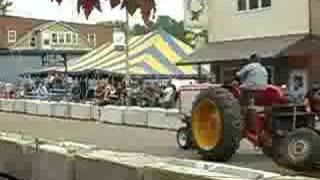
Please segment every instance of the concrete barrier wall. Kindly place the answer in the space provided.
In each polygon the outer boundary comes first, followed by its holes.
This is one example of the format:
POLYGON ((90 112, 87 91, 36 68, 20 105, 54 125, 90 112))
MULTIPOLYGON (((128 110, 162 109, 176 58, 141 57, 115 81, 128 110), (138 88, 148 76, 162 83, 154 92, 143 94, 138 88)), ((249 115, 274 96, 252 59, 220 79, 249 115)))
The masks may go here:
POLYGON ((98 150, 86 153, 79 153, 76 158, 75 165, 76 163, 76 178, 74 178, 78 180, 101 179, 124 180, 130 179, 131 180, 143 180, 143 167, 146 165, 160 160, 159 158, 137 154, 121 153, 104 150, 98 150))
POLYGON ((124 125, 139 126, 149 128, 157 128, 162 129, 175 130, 179 129, 182 125, 181 119, 181 115, 177 109, 170 109, 168 110, 160 108, 144 108, 138 107, 116 106, 110 106, 100 107, 88 104, 73 103, 67 102, 52 102, 36 100, 22 100, 0 99, 0 110, 6 112, 26 113, 26 114, 43 116, 63 118, 68 119, 89 120, 98 121, 104 123, 111 123, 115 124, 124 125))
POLYGON ((154 156, 137 153, 123 153, 100 149, 94 146, 70 142, 53 142, 45 140, 36 141, 32 136, 27 138, 14 134, 6 134, 2 133, 0 136, 0 172, 8 174, 19 179, 30 180, 84 180, 101 179, 124 180, 173 180, 177 179, 192 180, 246 180, 261 179, 296 180, 315 180, 315 179, 304 177, 298 177, 282 176, 278 174, 216 163, 207 162, 192 160, 186 160, 171 158, 162 158, 154 156))
POLYGON ((38 111, 37 114, 41 116, 50 116, 48 117, 52 116, 53 112, 52 114, 52 107, 54 103, 54 102, 41 101, 43 102, 39 103, 38 107, 38 111))
POLYGON ((118 124, 123 124, 124 122, 124 113, 127 109, 127 107, 123 106, 119 107, 113 106, 106 106, 101 108, 101 113, 100 122, 104 122, 118 124))
MULTIPOLYGON (((26 107, 25 103, 27 103, 23 100, 14 100, 15 105, 14 108, 14 112, 19 113, 25 113, 25 105, 26 107)), ((1 105, 0 108, 1 110, 1 105)))
POLYGON ((168 129, 169 127, 168 119, 167 118, 166 114, 166 110, 161 108, 151 108, 149 109, 148 110, 148 127, 155 128, 168 129))
POLYGON ((32 153, 33 146, 33 140, 30 138, 21 137, 20 135, 14 134, 9 134, 1 133, 0 136, 0 171, 1 173, 5 173, 15 177, 19 179, 31 179, 31 170, 32 160, 29 155, 30 154, 32 153))
POLYGON ((58 102, 60 103, 56 103, 52 104, 51 109, 52 115, 53 117, 64 118, 70 118, 70 105, 66 102, 58 102))
POLYGON ((128 107, 126 111, 124 111, 124 124, 138 126, 147 126, 148 116, 147 111, 148 113, 148 109, 139 107, 128 107))
MULTIPOLYGON (((37 115, 38 113, 38 107, 41 102, 40 101, 30 100, 26 100, 24 106, 25 104, 25 113, 28 114, 33 115, 37 115)), ((16 101, 15 102, 16 104, 16 101)))

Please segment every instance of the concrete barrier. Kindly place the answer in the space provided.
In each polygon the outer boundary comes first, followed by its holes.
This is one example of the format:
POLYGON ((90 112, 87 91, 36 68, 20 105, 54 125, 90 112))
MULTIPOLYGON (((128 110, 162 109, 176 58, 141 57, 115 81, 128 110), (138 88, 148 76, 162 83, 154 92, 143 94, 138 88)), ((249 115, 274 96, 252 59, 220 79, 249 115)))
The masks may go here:
POLYGON ((146 110, 148 114, 148 127, 155 128, 157 128, 168 129, 169 125, 166 116, 166 110, 161 108, 148 108, 146 110))
POLYGON ((52 106, 54 103, 55 102, 41 101, 41 103, 39 103, 38 108, 38 115, 43 116, 52 116, 52 106))
POLYGON ((138 107, 116 106, 107 106, 103 107, 95 106, 92 104, 84 104, 65 102, 46 101, 34 100, 20 100, 4 99, 0 99, 0 110, 7 112, 13 112, 52 117, 65 118, 85 120, 92 120, 117 124, 132 125, 144 127, 165 129, 176 130, 182 126, 181 117, 180 113, 177 109, 173 109, 167 110, 160 108, 144 108, 138 107))
POLYGON ((75 119, 86 120, 90 120, 91 116, 91 108, 89 104, 82 104, 74 103, 70 103, 70 112, 71 118, 75 119))
POLYGON ((1 133, 0 136, 0 172, 8 174, 13 177, 20 179, 31 179, 31 171, 32 161, 30 157, 31 156, 27 156, 32 153, 32 150, 34 150, 34 142, 32 138, 28 137, 22 137, 22 135, 1 133))
POLYGON ((15 101, 11 99, 2 99, 1 102, 1 110, 5 112, 14 112, 15 106, 15 101))
POLYGON ((19 113, 25 113, 25 100, 24 100, 16 99, 18 100, 13 100, 15 101, 14 112, 19 113))
POLYGON ((81 144, 70 142, 62 142, 58 143, 47 143, 39 145, 39 149, 37 153, 33 156, 32 167, 32 179, 35 180, 74 180, 75 163, 74 158, 76 153, 81 152, 86 152, 91 150, 92 146, 89 146, 81 144))
POLYGON ((25 103, 25 113, 33 115, 37 115, 38 107, 41 102, 37 100, 26 100, 25 103))
POLYGON ((217 163, 203 162, 204 161, 187 160, 168 158, 167 160, 160 162, 156 162, 152 164, 149 164, 144 167, 144 180, 169 180, 173 179, 196 180, 194 179, 201 180, 246 180, 261 179, 294 180, 312 180, 312 178, 302 177, 297 177, 283 176, 279 174, 245 168, 217 163))
POLYGON ((168 109, 166 112, 166 120, 168 124, 168 129, 174 130, 178 130, 182 125, 183 127, 183 124, 181 120, 181 115, 177 109, 168 109))
POLYGON ((106 122, 116 124, 123 124, 124 120, 124 113, 127 109, 127 107, 123 106, 104 106, 106 107, 102 107, 101 110, 100 122, 106 122))
POLYGON ((137 153, 122 153, 99 149, 95 146, 65 141, 61 142, 53 142, 42 140, 34 141, 33 138, 15 134, 10 134, 0 133, 0 172, 9 174, 9 175, 19 179, 32 180, 82 180, 101 179, 124 180, 173 180, 177 179, 192 180, 261 180, 265 179, 280 180, 317 180, 313 178, 294 176, 283 176, 279 174, 245 168, 217 163, 213 163, 193 160, 185 160, 173 158, 163 158, 137 153))
POLYGON ((101 107, 93 105, 91 107, 91 115, 90 119, 97 120, 95 121, 100 121, 101 111, 101 107))
POLYGON ((152 163, 156 161, 160 161, 160 158, 152 156, 145 156, 140 154, 128 153, 120 153, 104 150, 99 150, 86 153, 79 153, 76 158, 76 179, 79 180, 102 179, 119 180, 143 180, 143 167, 148 164, 152 163))
POLYGON ((69 118, 70 116, 70 107, 69 109, 70 105, 66 102, 61 102, 53 104, 52 105, 52 116, 62 118, 69 118))
POLYGON ((147 126, 148 115, 146 110, 145 108, 137 107, 128 107, 128 108, 124 113, 124 124, 130 125, 141 126, 147 126))

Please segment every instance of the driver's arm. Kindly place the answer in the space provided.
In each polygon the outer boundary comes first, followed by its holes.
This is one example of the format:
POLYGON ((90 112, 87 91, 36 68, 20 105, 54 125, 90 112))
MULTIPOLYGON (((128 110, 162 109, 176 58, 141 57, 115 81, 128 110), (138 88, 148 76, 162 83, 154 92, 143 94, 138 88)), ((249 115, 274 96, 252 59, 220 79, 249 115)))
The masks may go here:
POLYGON ((236 76, 240 78, 242 78, 252 69, 252 65, 250 64, 247 65, 241 69, 241 70, 236 73, 236 76))
POLYGON ((307 93, 304 99, 304 104, 306 111, 310 113, 311 111, 311 106, 310 102, 311 92, 310 91, 308 92, 307 93))

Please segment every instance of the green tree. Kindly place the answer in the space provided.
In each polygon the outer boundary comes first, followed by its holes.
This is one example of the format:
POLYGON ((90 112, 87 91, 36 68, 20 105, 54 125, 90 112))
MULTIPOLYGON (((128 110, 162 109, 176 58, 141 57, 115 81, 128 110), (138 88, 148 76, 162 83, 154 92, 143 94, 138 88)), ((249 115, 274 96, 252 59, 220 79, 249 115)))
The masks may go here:
MULTIPOLYGON (((190 38, 191 37, 186 34, 189 33, 184 30, 184 22, 182 21, 178 22, 172 18, 168 16, 158 16, 158 17, 155 23, 152 28, 155 30, 159 30, 161 29, 165 31, 171 35, 189 45, 192 45, 192 38, 194 37, 190 38)), ((139 24, 135 24, 132 29, 131 32, 132 35, 142 35, 146 32, 144 28, 146 28, 145 27, 139 24)))
POLYGON ((188 42, 185 37, 185 34, 184 25, 183 21, 178 22, 172 18, 168 16, 159 16, 156 21, 154 25, 154 29, 161 29, 165 31, 178 39, 184 42, 188 43, 188 42))
POLYGON ((6 16, 6 15, 9 10, 9 8, 14 4, 10 1, 8 0, 4 1, 6 0, 0 0, 0 15, 2 16, 6 16))
POLYGON ((145 32, 145 27, 144 26, 139 24, 135 24, 132 28, 131 30, 131 34, 134 35, 143 35, 145 32))

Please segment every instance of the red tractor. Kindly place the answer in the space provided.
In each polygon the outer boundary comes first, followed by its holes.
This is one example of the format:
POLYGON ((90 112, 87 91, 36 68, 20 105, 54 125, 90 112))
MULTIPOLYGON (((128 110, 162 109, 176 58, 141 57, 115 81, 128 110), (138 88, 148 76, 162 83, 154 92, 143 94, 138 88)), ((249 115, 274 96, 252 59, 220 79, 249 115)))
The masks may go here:
POLYGON ((312 168, 320 161, 320 122, 316 113, 307 112, 303 103, 290 103, 286 94, 279 87, 272 85, 268 85, 264 88, 244 91, 238 87, 232 86, 205 84, 196 84, 182 87, 180 94, 180 110, 185 116, 184 122, 188 125, 179 130, 177 136, 177 140, 180 146, 187 150, 191 146, 196 149, 204 159, 222 162, 229 160, 236 152, 240 146, 240 142, 244 137, 248 140, 255 146, 261 148, 264 154, 273 159, 276 163, 290 167, 296 170, 304 170, 312 168), (244 97, 242 94, 250 95, 244 97))

